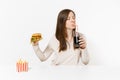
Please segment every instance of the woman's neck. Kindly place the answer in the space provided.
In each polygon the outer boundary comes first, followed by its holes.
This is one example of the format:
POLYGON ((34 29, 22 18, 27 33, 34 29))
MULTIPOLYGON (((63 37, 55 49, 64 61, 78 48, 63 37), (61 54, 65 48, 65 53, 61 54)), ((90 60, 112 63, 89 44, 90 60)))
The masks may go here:
POLYGON ((72 34, 72 30, 67 30, 67 41, 71 42, 73 38, 72 34))

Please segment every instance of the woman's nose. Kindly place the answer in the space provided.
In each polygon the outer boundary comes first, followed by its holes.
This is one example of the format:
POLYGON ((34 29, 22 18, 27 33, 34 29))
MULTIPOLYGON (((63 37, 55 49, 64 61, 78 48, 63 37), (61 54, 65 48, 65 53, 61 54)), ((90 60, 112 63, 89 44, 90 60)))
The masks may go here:
POLYGON ((75 22, 75 19, 73 18, 71 18, 71 21, 75 22))
POLYGON ((75 23, 75 20, 73 19, 70 21, 73 23, 75 23))

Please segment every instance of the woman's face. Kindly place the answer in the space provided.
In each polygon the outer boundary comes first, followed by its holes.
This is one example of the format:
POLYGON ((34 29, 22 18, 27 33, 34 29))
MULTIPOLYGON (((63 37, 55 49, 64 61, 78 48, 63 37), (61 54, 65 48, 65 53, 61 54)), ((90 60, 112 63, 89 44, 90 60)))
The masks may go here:
POLYGON ((70 12, 66 21, 66 28, 70 30, 71 30, 75 29, 76 25, 75 14, 74 16, 73 12, 70 12))

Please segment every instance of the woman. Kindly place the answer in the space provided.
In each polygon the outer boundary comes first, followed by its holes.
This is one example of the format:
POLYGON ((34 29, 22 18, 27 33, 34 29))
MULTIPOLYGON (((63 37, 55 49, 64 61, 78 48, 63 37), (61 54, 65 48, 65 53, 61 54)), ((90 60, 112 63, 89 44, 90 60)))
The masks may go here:
POLYGON ((79 42, 79 48, 75 48, 74 45, 74 37, 73 35, 75 31, 76 27, 75 13, 72 10, 68 9, 64 9, 63 11, 62 9, 58 15, 56 28, 56 32, 54 36, 51 39, 44 52, 43 52, 40 50, 38 42, 34 43, 32 43, 33 47, 34 50, 36 54, 41 61, 44 61, 48 59, 51 55, 52 54, 54 54, 54 58, 52 60, 52 64, 55 65, 75 65, 79 64, 80 61, 80 59, 83 64, 87 65, 89 61, 89 57, 86 47, 86 42, 84 37, 83 34, 79 33, 80 37, 79 42))

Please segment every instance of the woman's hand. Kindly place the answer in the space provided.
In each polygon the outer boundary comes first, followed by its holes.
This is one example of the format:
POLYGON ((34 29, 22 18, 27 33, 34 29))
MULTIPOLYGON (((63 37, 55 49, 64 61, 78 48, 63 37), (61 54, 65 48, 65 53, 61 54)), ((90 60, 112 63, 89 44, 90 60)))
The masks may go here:
POLYGON ((80 36, 79 41, 80 47, 81 49, 85 49, 86 47, 86 42, 84 38, 82 37, 84 36, 80 36))
POLYGON ((35 46, 39 45, 38 41, 36 42, 32 42, 32 45, 35 46))

